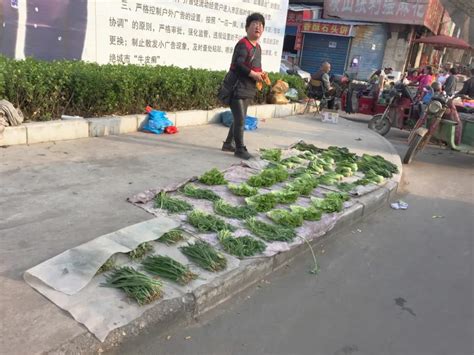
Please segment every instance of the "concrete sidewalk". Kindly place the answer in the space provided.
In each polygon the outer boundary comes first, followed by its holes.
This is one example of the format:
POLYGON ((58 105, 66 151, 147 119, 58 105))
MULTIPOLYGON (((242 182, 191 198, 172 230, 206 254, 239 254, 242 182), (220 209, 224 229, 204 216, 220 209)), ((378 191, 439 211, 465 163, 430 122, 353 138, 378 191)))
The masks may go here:
MULTIPOLYGON (((176 136, 153 135, 141 133, 26 146, 15 146, 0 150, 0 174, 1 178, 0 203, 0 277, 2 286, 0 294, 2 324, 0 350, 6 354, 23 354, 40 353, 54 349, 87 332, 79 323, 33 290, 23 281, 22 275, 25 270, 68 249, 107 233, 153 217, 125 201, 128 196, 151 187, 163 186, 203 172, 213 167, 224 168, 239 161, 230 154, 219 150, 227 129, 219 124, 184 128, 176 136)), ((246 144, 251 151, 266 147, 284 147, 301 139, 322 147, 332 145, 345 146, 357 153, 379 154, 400 165, 400 160, 390 143, 380 136, 356 124, 343 119, 336 125, 322 123, 311 117, 298 116, 261 122, 258 131, 246 133, 246 144)))

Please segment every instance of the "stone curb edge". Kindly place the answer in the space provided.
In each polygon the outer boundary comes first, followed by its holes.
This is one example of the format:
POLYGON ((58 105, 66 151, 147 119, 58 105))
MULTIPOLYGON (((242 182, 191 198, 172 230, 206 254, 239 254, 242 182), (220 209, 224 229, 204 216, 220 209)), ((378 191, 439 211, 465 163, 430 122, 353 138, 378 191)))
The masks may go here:
MULTIPOLYGON (((86 138, 131 133, 140 131, 146 121, 147 115, 143 114, 115 116, 96 118, 56 120, 55 121, 26 123, 20 126, 6 127, 2 137, 0 135, 0 146, 21 145, 86 138)), ((216 123, 220 122, 220 114, 230 109, 222 107, 211 110, 198 110, 171 112, 167 112, 168 117, 178 128, 216 123)), ((282 105, 271 104, 265 105, 253 105, 248 108, 248 116, 255 116, 260 119, 279 118, 302 113, 306 104, 296 103, 282 105)))
MULTIPOLYGON (((276 271, 295 258, 308 250, 308 246, 304 243, 285 252, 269 257, 243 260, 237 269, 199 288, 192 294, 162 302, 146 312, 139 318, 127 325, 111 332, 104 343, 100 343, 94 336, 85 329, 83 333, 55 348, 44 353, 47 354, 67 354, 100 353, 115 347, 124 341, 138 335, 147 328, 154 327, 154 331, 161 333, 175 326, 189 322, 194 318, 207 312, 249 287, 260 281, 273 272, 276 271)), ((386 185, 372 192, 358 198, 353 206, 345 210, 333 229, 320 238, 316 238, 310 243, 313 247, 317 246, 328 238, 338 233, 387 205, 389 200, 393 198, 397 190, 402 172, 392 180, 388 181, 386 185)))

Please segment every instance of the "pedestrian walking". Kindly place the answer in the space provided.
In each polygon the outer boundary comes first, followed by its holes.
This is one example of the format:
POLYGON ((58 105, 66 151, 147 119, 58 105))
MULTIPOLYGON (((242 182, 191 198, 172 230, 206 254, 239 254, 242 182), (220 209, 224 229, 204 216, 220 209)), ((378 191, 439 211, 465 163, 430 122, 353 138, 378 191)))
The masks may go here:
POLYGON ((244 143, 244 124, 247 113, 248 106, 254 98, 256 94, 256 83, 263 81, 264 74, 262 70, 261 61, 261 48, 258 42, 264 32, 265 20, 262 14, 258 13, 253 13, 247 17, 245 29, 248 35, 241 39, 235 46, 228 76, 233 82, 230 102, 230 106, 233 117, 233 122, 230 128, 226 139, 222 147, 223 151, 234 152, 234 155, 246 160, 252 158, 244 143))

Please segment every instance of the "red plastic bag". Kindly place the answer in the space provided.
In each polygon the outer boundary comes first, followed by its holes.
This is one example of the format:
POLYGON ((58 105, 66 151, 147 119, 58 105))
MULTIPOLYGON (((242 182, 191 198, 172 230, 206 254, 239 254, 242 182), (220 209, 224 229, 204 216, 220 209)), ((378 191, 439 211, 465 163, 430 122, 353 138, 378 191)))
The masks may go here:
POLYGON ((178 130, 176 126, 169 126, 165 128, 165 133, 170 134, 174 134, 178 133, 178 130))

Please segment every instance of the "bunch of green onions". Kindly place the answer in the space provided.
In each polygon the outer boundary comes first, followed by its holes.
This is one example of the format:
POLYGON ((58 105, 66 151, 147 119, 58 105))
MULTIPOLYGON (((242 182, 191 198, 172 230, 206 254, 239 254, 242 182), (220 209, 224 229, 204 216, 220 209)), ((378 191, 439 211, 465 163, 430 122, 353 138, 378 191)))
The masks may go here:
POLYGON ((158 256, 150 256, 145 259, 142 263, 144 267, 145 271, 153 275, 168 279, 178 283, 184 285, 197 278, 198 275, 191 272, 188 267, 187 267, 175 260, 167 256, 156 255, 158 256))
POLYGON ((172 245, 184 240, 183 230, 179 229, 173 229, 163 234, 157 241, 161 243, 163 243, 167 245, 172 245))
POLYGON ((186 246, 180 247, 180 250, 192 261, 198 265, 202 268, 209 271, 215 272, 220 271, 226 268, 227 264, 227 260, 222 254, 218 252, 209 244, 203 241, 198 240, 194 244, 190 244, 186 246))
POLYGON ((131 298, 132 298, 141 306, 149 303, 162 297, 162 284, 159 280, 155 280, 140 272, 130 267, 126 266, 115 270, 111 274, 106 277, 106 282, 102 286, 121 289, 131 298))

